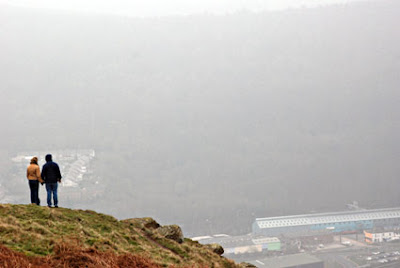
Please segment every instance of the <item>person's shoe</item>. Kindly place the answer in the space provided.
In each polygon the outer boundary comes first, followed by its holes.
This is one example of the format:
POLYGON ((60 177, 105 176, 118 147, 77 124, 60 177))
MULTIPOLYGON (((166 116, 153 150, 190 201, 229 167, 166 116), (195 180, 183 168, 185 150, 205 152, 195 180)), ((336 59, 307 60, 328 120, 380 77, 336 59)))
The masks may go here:
POLYGON ((56 208, 58 208, 58 205, 53 206, 56 208))
POLYGON ((47 206, 50 208, 52 208, 52 206, 50 205, 47 206))

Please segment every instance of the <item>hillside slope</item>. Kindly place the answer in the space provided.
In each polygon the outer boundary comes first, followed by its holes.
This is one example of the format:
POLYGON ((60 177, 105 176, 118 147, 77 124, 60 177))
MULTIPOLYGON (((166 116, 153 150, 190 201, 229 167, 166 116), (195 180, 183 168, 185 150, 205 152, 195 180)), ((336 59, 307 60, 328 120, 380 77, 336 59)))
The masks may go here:
POLYGON ((73 210, 64 208, 54 209, 38 206, 1 204, 0 210, 0 267, 24 267, 28 263, 33 267, 172 267, 240 267, 232 261, 220 256, 221 252, 212 249, 189 239, 184 238, 178 226, 161 226, 151 218, 131 219, 120 221, 110 216, 87 210, 73 210))

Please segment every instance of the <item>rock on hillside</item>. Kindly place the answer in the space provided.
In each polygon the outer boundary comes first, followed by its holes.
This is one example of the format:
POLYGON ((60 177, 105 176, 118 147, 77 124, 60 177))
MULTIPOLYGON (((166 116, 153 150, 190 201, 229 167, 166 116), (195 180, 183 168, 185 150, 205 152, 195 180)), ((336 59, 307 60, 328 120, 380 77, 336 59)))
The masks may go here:
POLYGON ((161 226, 152 218, 132 219, 120 221, 110 216, 87 210, 74 210, 62 208, 54 209, 29 205, 18 205, 2 204, 0 208, 0 267, 26 267, 27 262, 32 267, 151 267, 240 267, 232 261, 220 256, 222 250, 216 251, 215 247, 205 246, 184 237, 178 225, 161 226))

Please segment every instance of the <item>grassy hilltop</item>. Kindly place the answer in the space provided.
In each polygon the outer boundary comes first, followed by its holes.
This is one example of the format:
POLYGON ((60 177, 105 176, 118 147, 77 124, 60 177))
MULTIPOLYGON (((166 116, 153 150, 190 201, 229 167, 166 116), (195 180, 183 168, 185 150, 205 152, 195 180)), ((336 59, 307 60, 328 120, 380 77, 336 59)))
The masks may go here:
MULTIPOLYGON (((240 267, 233 262, 223 257, 208 247, 186 238, 180 241, 163 234, 160 230, 168 226, 160 227, 152 218, 134 219, 119 221, 113 217, 92 211, 74 210, 64 208, 52 209, 38 206, 1 204, 0 210, 0 267, 7 267, 62 267, 240 267)), ((173 226, 176 230, 180 230, 179 226, 173 226)))

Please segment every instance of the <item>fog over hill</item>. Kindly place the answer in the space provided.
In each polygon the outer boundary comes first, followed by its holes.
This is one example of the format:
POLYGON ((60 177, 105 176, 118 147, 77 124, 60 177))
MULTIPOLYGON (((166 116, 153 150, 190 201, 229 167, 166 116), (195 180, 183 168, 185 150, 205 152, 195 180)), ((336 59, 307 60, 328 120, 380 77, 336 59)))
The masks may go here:
POLYGON ((400 198, 398 193, 400 149, 397 139, 400 134, 400 69, 399 0, 382 1, 321 8, 258 13, 244 12, 225 16, 203 15, 152 19, 97 15, 88 15, 0 6, 0 119, 3 125, 0 139, 1 187, 5 187, 12 171, 10 157, 21 151, 42 151, 54 149, 89 148, 96 150, 96 172, 107 186, 107 195, 86 206, 122 218, 151 216, 163 223, 178 223, 190 234, 225 232, 246 233, 253 218, 316 211, 343 210, 346 203, 357 199, 362 207, 385 207, 400 206, 400 198))
POLYGON ((275 11, 288 9, 309 8, 333 5, 344 5, 355 2, 372 2, 381 0, 326 0, 322 1, 316 0, 270 0, 266 1, 254 0, 184 0, 149 0, 145 1, 135 0, 116 0, 112 1, 104 0, 59 0, 55 1, 51 0, 0 0, 0 4, 4 4, 13 6, 40 9, 45 9, 54 11, 59 10, 83 13, 112 14, 121 16, 140 17, 151 17, 181 15, 208 14, 226 14, 247 11, 259 12, 266 11, 275 11))

